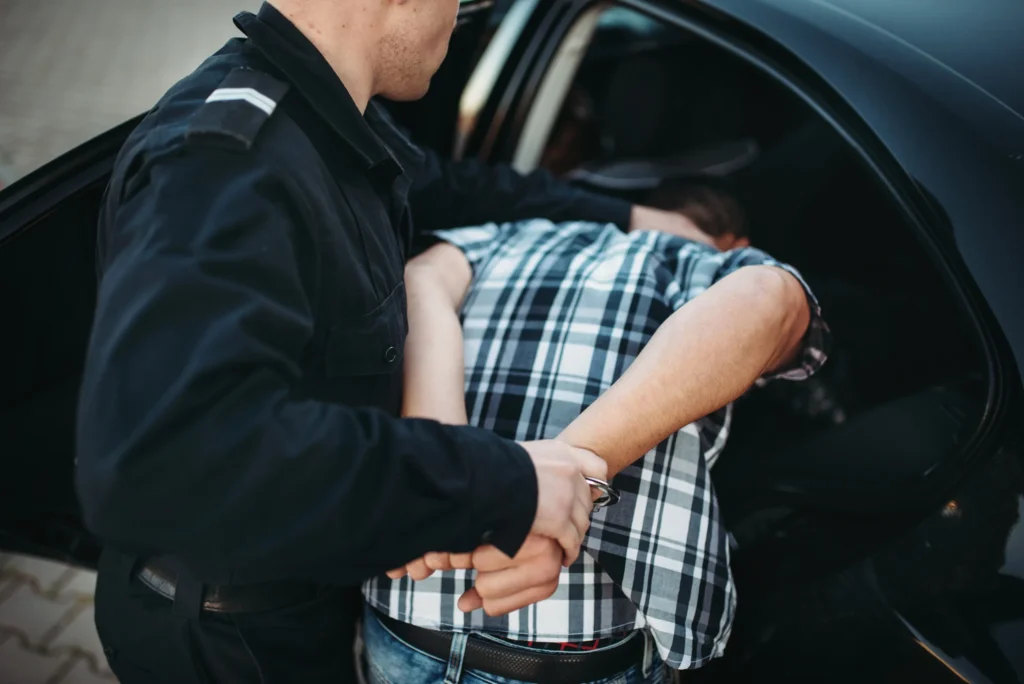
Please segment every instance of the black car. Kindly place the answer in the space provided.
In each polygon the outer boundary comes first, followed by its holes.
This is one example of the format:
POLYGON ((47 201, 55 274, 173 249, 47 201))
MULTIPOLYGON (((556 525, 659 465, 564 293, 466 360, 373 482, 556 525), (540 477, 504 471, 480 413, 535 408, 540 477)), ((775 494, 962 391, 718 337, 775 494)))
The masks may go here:
MULTIPOLYGON (((836 339, 831 359, 817 380, 799 386, 755 388, 737 404, 730 442, 712 474, 731 535, 740 607, 725 657, 682 680, 751 681, 774 677, 797 681, 1014 682, 1024 680, 1024 441, 1020 426, 1024 319, 1024 4, 1002 0, 951 3, 919 0, 468 0, 446 62, 425 100, 390 107, 417 141, 457 156, 509 162, 523 170, 542 167, 582 184, 635 200, 678 179, 709 178, 732 187, 750 215, 754 243, 800 268, 818 294, 836 339)), ((94 244, 97 210, 114 155, 136 121, 130 121, 75 150, 0 192, 0 440, 4 477, 0 484, 0 547, 90 565, 97 557, 98 543, 82 528, 72 485, 74 407, 94 299, 94 244)))

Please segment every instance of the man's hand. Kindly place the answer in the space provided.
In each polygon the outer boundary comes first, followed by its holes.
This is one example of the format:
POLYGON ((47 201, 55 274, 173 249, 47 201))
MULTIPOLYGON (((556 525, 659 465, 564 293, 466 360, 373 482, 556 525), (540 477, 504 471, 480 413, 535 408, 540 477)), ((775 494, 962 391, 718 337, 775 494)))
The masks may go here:
MULTIPOLYGON (((520 443, 532 458, 537 473, 538 489, 538 506, 529 540, 536 536, 547 537, 557 542, 563 550, 563 563, 567 567, 578 558, 580 545, 589 527, 594 495, 584 476, 607 479, 607 463, 589 450, 573 447, 560 441, 544 440, 520 443)), ((477 568, 473 561, 479 549, 472 553, 433 552, 388 572, 388 578, 399 579, 407 574, 415 581, 426 579, 436 571, 477 568)))
POLYGON ((514 558, 510 558, 493 546, 482 547, 473 553, 471 562, 477 573, 474 586, 460 597, 458 604, 460 610, 467 612, 483 608, 486 614, 493 617, 506 614, 548 598, 554 593, 557 588, 562 565, 563 550, 553 539, 537 535, 529 535, 514 558))
POLYGON ((564 563, 567 568, 576 560, 581 544, 590 524, 590 517, 593 507, 593 495, 585 476, 603 479, 607 478, 607 464, 593 452, 553 440, 520 443, 533 461, 536 470, 538 489, 538 505, 531 533, 554 539, 560 544, 565 554, 564 563))
POLYGON ((490 617, 504 615, 550 597, 557 587, 564 556, 563 548, 553 539, 531 533, 514 558, 510 558, 493 546, 483 546, 471 553, 454 554, 444 553, 431 553, 387 574, 391 579, 398 579, 407 574, 414 580, 424 580, 436 571, 459 569, 475 569, 477 573, 474 586, 460 597, 457 607, 465 613, 482 608, 490 617))

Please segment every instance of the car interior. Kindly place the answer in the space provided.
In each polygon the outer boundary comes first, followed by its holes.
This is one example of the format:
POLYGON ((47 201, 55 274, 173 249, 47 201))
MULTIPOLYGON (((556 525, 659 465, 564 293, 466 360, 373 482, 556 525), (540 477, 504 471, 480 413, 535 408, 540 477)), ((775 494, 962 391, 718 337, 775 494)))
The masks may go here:
POLYGON ((796 578, 812 564, 819 570, 841 563, 879 541, 879 525, 896 534, 926 509, 913 496, 920 478, 956 456, 977 428, 986 398, 986 362, 977 339, 943 276, 888 192, 837 131, 794 94, 749 63, 704 40, 628 8, 600 6, 580 17, 547 67, 511 155, 522 172, 539 167, 591 189, 642 202, 666 184, 700 180, 728 190, 745 210, 753 245, 798 268, 814 291, 834 337, 830 357, 821 373, 805 383, 777 381, 751 390, 736 403, 730 440, 711 474, 739 559, 752 559, 760 581, 772 581, 759 558, 790 558, 792 562, 773 562, 777 578, 796 578))
MULTIPOLYGON (((805 383, 776 382, 754 389, 737 402, 729 445, 714 467, 713 480, 741 558, 804 558, 811 551, 823 567, 856 553, 862 535, 877 543, 877 530, 925 513, 912 496, 921 477, 957 455, 976 430, 986 399, 986 358, 947 281, 890 195, 838 133, 790 91, 747 62, 684 31, 626 8, 601 6, 576 22, 551 61, 507 159, 523 170, 542 167, 583 186, 641 202, 666 182, 711 176, 733 192, 748 215, 753 244, 798 268, 815 292, 834 337, 830 358, 820 375, 805 383)), ((96 217, 113 155, 131 128, 131 122, 76 150, 76 163, 44 167, 0 212, 9 210, 0 229, 0 296, 4 313, 0 350, 0 433, 9 476, 0 485, 0 548, 48 555, 62 549, 66 561, 94 564, 99 546, 83 529, 73 488, 74 405, 95 297, 94 245, 96 217)), ((796 577, 807 562, 775 563, 779 576, 796 577)))

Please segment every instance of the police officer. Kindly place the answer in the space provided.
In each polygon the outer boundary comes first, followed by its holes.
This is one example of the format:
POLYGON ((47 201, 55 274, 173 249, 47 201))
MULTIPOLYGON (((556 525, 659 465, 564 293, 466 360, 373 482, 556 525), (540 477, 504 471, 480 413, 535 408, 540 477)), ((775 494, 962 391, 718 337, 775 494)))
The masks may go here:
MULTIPOLYGON (((415 235, 429 229, 537 216, 664 225, 669 216, 565 187, 543 174, 521 177, 509 169, 447 162, 407 141, 372 98, 378 94, 398 101, 421 97, 445 55, 459 0, 279 0, 234 20, 247 38, 234 39, 164 96, 127 140, 115 164, 99 222, 99 298, 79 402, 77 485, 87 523, 105 543, 96 596, 97 626, 109 661, 122 682, 350 681, 357 590, 340 590, 434 550, 467 551, 488 543, 512 557, 530 531, 558 539, 567 561, 575 557, 588 524, 591 497, 581 474, 603 475, 602 461, 554 442, 511 443, 477 429, 398 419, 403 343, 406 331, 403 265, 415 235)), ((508 596, 549 578, 534 575, 509 583, 508 596)))

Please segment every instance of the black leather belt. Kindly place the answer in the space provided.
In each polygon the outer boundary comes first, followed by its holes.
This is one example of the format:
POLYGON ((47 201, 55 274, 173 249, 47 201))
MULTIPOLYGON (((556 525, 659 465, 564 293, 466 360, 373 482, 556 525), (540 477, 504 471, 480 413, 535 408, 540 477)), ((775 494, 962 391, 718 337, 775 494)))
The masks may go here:
MULTIPOLYGON (((203 610, 222 613, 243 613, 275 610, 314 600, 335 591, 333 587, 294 581, 275 581, 246 585, 202 585, 201 606, 203 610)), ((148 560, 137 573, 138 580, 150 589, 173 602, 177 594, 178 576, 176 571, 157 560, 148 560)))
MULTIPOLYGON (((477 670, 505 678, 531 682, 575 682, 605 679, 644 662, 645 640, 638 631, 613 648, 593 651, 560 651, 542 652, 528 651, 472 636, 467 640, 463 668, 477 670)), ((443 661, 448 661, 453 637, 450 632, 435 631, 395 620, 375 610, 371 609, 383 625, 397 637, 411 646, 443 661)))

